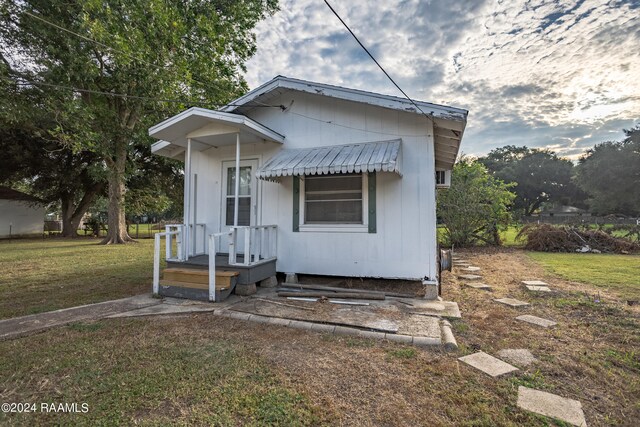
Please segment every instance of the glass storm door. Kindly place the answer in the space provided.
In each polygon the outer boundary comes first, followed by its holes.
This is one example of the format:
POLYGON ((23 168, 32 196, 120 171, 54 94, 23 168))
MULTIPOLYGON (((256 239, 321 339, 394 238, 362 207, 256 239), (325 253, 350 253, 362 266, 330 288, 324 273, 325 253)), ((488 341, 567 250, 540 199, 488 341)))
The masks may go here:
MULTIPOLYGON (((240 178, 238 212, 238 226, 247 226, 256 224, 256 218, 257 206, 256 199, 257 181, 255 174, 257 167, 257 160, 242 160, 240 163, 240 178)), ((235 161, 223 162, 222 197, 221 231, 229 231, 234 224, 235 200, 235 184, 236 174, 235 161)), ((238 232, 237 253, 244 253, 244 233, 238 232)), ((220 252, 228 252, 228 244, 227 239, 222 238, 221 243, 220 252)))

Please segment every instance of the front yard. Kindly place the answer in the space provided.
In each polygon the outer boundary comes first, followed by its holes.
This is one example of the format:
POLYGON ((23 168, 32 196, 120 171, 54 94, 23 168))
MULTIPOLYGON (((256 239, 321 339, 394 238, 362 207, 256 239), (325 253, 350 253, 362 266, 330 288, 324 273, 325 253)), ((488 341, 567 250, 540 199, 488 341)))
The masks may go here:
POLYGON ((87 238, 68 239, 51 238, 47 239, 0 240, 0 319, 19 316, 120 298, 151 291, 153 252, 153 239, 140 239, 138 243, 124 246, 99 245, 99 239, 87 238))
MULTIPOLYGON (((71 424, 92 425, 195 425, 460 425, 474 426, 519 425, 536 426, 563 425, 516 408, 517 386, 525 385, 581 401, 589 425, 632 425, 640 416, 640 335, 640 311, 638 306, 627 306, 620 296, 636 292, 634 277, 610 290, 561 278, 518 249, 477 249, 463 254, 482 269, 484 280, 494 288, 491 292, 467 288, 453 275, 446 272, 442 297, 459 303, 463 318, 452 323, 461 350, 450 354, 386 342, 315 333, 223 318, 207 314, 107 320, 74 324, 27 337, 0 342, 0 402, 88 403, 87 414, 0 414, 0 424, 31 425, 71 424), (511 375, 494 379, 457 361, 457 357, 481 350, 493 355, 504 348, 527 348, 539 361, 511 375), (556 292, 550 295, 534 296, 520 287, 520 279, 545 279, 556 292), (514 319, 524 313, 555 320, 559 326, 543 329, 514 319), (530 308, 514 309, 497 304, 492 299, 506 296, 530 301, 530 308)), ((123 247, 94 246, 92 241, 46 241, 2 243, 0 277, 3 312, 18 313, 40 307, 51 297, 52 307, 87 303, 95 292, 103 299, 150 291, 151 242, 123 247), (59 298, 46 284, 55 282, 64 292, 59 298), (25 281, 16 264, 23 265, 25 281), (6 290, 18 281, 17 290, 6 290), (11 244, 17 251, 5 251, 11 244)), ((637 258, 623 257, 625 266, 637 258)))

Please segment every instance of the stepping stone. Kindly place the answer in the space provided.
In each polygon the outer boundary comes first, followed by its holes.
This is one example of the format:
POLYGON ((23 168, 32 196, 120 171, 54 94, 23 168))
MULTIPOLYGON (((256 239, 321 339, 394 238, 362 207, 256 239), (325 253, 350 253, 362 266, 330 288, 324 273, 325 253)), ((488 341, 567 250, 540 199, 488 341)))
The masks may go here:
POLYGON ((527 281, 522 281, 521 283, 526 286, 547 286, 549 285, 545 282, 537 280, 531 280, 527 281))
POLYGON ((504 349, 499 351, 498 351, 497 355, 501 358, 508 362, 521 367, 526 367, 537 361, 537 360, 529 350, 525 349, 504 349))
POLYGON ((462 275, 458 275, 459 280, 460 279, 467 280, 478 280, 482 278, 482 276, 470 274, 464 274, 462 275))
POLYGON ((480 352, 459 358, 457 359, 493 377, 495 377, 518 370, 519 369, 503 361, 481 351, 480 352))
POLYGON ((551 292, 551 290, 548 286, 532 285, 525 285, 526 289, 533 292, 551 292))
POLYGON ((493 300, 502 304, 508 305, 508 306, 517 308, 520 307, 528 306, 530 305, 528 302, 522 301, 512 298, 502 298, 498 299, 493 300))
POLYGON ((467 272, 477 272, 481 270, 481 268, 473 266, 470 266, 460 269, 467 272))
POLYGON ((476 289, 478 289, 490 291, 491 289, 492 288, 488 285, 484 283, 464 283, 464 286, 469 287, 476 289))
POLYGON ((559 420, 575 426, 582 426, 586 427, 586 422, 580 401, 578 401, 566 398, 553 394, 529 388, 519 385, 518 394, 517 406, 522 409, 559 420))
POLYGON ((531 315, 523 315, 516 317, 516 319, 522 321, 546 328, 552 327, 558 324, 557 322, 531 315))

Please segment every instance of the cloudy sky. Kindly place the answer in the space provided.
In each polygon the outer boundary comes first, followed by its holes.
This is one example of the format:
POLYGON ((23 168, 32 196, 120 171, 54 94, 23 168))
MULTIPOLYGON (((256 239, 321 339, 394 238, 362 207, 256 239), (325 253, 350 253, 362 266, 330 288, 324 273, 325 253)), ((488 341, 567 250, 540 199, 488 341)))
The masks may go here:
MULTIPOLYGON (((332 5, 378 60, 406 92, 415 99, 463 108, 470 112, 462 150, 468 154, 481 155, 496 147, 510 144, 549 148, 573 159, 598 142, 621 139, 623 129, 640 124, 640 0, 613 1, 583 0, 559 1, 523 0, 473 1, 434 0, 345 1, 330 0, 332 5)), ((402 96, 362 50, 321 0, 281 0, 281 11, 257 27, 258 53, 248 64, 247 81, 252 88, 279 75, 402 96)))

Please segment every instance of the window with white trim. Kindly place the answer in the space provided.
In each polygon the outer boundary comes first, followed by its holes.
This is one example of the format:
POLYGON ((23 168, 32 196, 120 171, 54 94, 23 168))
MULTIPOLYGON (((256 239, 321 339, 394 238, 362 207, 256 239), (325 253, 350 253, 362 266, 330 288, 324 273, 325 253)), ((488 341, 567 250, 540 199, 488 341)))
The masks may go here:
POLYGON ((336 174, 332 175, 316 175, 304 177, 304 224, 364 224, 363 216, 364 208, 363 188, 364 183, 362 174, 336 174))

